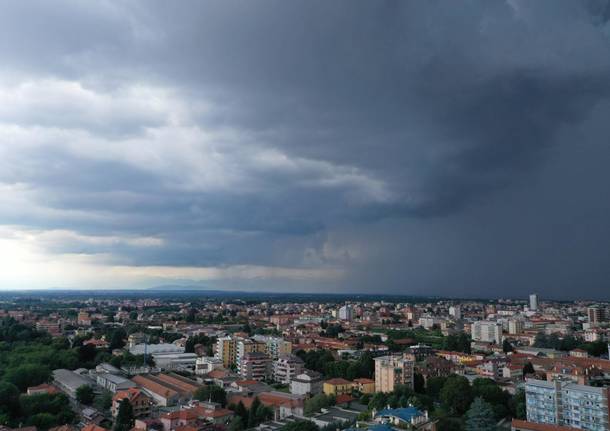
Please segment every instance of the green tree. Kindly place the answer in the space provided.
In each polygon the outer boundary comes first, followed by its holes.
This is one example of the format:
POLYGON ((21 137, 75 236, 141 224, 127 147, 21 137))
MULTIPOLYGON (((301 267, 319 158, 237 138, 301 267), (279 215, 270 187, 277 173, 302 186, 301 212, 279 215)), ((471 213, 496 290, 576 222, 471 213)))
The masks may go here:
POLYGON ((503 352, 506 353, 513 352, 514 349, 513 348, 512 344, 506 339, 504 339, 502 344, 503 352))
POLYGON ((492 431, 496 430, 496 423, 493 411, 489 403, 485 402, 481 397, 476 397, 466 414, 466 431, 492 431))
POLYGON ((215 385, 208 385, 198 389, 194 394, 194 398, 200 401, 210 401, 221 404, 224 407, 227 401, 226 394, 225 390, 219 386, 215 385))
POLYGON ((118 411, 113 430, 116 431, 129 431, 133 427, 135 420, 132 406, 128 399, 125 398, 120 402, 118 411))
POLYGON ((447 377, 429 377, 426 383, 426 393, 430 396, 434 398, 438 398, 443 387, 447 380, 447 377))
POLYGON ((28 387, 38 385, 46 382, 50 379, 51 373, 50 368, 41 364, 26 363, 13 368, 6 369, 4 379, 18 387, 20 391, 25 392, 28 387))
POLYGON ((387 398, 388 398, 386 394, 380 392, 376 392, 371 398, 368 405, 369 409, 373 409, 380 410, 386 407, 387 403, 387 398))
POLYGON ((82 385, 77 388, 76 393, 76 399, 81 403, 86 405, 90 405, 94 400, 95 395, 93 390, 90 385, 82 385))
POLYGON ((306 420, 297 420, 288 423, 280 428, 281 431, 319 431, 319 427, 314 423, 310 421, 306 420))
POLYGON ((257 421, 256 412, 261 405, 262 405, 258 397, 255 397, 249 409, 247 427, 248 429, 253 428, 258 425, 257 421))
POLYGON ((465 377, 455 375, 449 377, 445 383, 440 393, 440 399, 445 408, 452 414, 459 415, 466 413, 472 401, 471 387, 468 381, 465 377))
POLYGON ((0 414, 5 415, 9 418, 12 417, 17 417, 20 413, 21 408, 20 403, 20 396, 19 389, 15 385, 8 382, 0 382, 0 414))
POLYGON ((104 391, 103 393, 95 397, 93 404, 94 404, 95 408, 103 412, 108 410, 111 408, 112 404, 112 393, 108 391, 104 391))
POLYGON ((243 420, 241 416, 236 415, 230 422, 228 427, 228 431, 242 431, 244 428, 244 424, 243 420))
POLYGON ((248 418, 248 412, 245 406, 241 400, 240 400, 234 410, 235 414, 238 416, 242 419, 242 423, 244 426, 247 422, 248 418))
POLYGON ((110 339, 109 347, 111 350, 124 348, 125 344, 125 340, 127 337, 127 335, 124 329, 120 328, 113 331, 111 336, 110 339))
POLYGON ((274 414, 273 410, 269 407, 264 405, 261 403, 256 410, 255 414, 257 423, 261 423, 266 421, 272 419, 274 414))
POLYGON ((519 389, 516 393, 511 399, 509 403, 509 407, 511 411, 512 417, 519 419, 526 419, 526 401, 525 392, 523 389, 519 389))
POLYGON ((309 399, 305 401, 304 408, 304 413, 306 416, 310 416, 315 413, 335 403, 334 402, 333 398, 322 393, 316 395, 309 399))
POLYGON ((414 373, 414 391, 421 394, 425 393, 425 380, 422 374, 418 373, 414 373))
POLYGON ((473 397, 480 397, 485 401, 490 404, 494 412, 495 419, 499 420, 510 415, 509 403, 511 398, 510 394, 502 389, 494 380, 486 378, 476 378, 472 385, 472 391, 473 397))
POLYGON ((525 376, 529 374, 534 374, 535 372, 535 370, 531 362, 528 362, 524 365, 523 370, 523 375, 525 376))
POLYGON ((52 414, 48 413, 38 413, 26 419, 29 426, 35 426, 39 429, 46 430, 57 425, 58 425, 56 416, 52 414))

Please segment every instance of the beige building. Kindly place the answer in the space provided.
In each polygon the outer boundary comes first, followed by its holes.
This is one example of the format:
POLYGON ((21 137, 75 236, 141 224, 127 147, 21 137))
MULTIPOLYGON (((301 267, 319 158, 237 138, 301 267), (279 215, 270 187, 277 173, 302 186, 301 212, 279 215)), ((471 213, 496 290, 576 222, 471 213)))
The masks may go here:
POLYGON ((222 361, 223 367, 228 368, 233 364, 237 364, 236 356, 237 344, 237 340, 234 338, 229 336, 227 337, 222 337, 217 339, 216 346, 215 357, 222 361))
POLYGON ((413 389, 414 360, 407 356, 384 356, 375 358, 375 391, 387 393, 395 391, 395 385, 405 385, 413 389))

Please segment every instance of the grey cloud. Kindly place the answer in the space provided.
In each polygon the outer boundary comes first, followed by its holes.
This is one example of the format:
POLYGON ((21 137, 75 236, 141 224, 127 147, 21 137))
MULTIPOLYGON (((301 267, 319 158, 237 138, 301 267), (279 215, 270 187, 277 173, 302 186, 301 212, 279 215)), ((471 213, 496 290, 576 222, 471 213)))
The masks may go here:
MULTIPOLYGON (((144 248, 126 244, 56 244, 55 251, 111 252, 129 264, 177 265, 280 264, 288 266, 345 266, 354 274, 342 289, 378 282, 392 290, 414 289, 452 292, 453 282, 464 286, 465 292, 483 292, 484 283, 510 283, 511 276, 528 288, 535 287, 523 276, 514 276, 516 268, 559 283, 553 254, 554 233, 541 230, 536 216, 523 221, 506 201, 489 211, 489 203, 507 196, 524 205, 536 206, 549 218, 565 219, 557 205, 542 198, 564 180, 560 171, 548 168, 558 163, 556 154, 578 154, 578 143, 565 138, 586 123, 599 134, 587 137, 591 143, 608 133, 597 111, 610 96, 609 7, 606 1, 435 1, 329 2, 325 1, 121 2, 86 6, 81 3, 18 2, 0 17, 0 52, 9 67, 4 77, 8 83, 49 79, 81 82, 83 89, 102 96, 98 110, 83 105, 81 98, 68 105, 24 103, 0 116, 0 124, 69 130, 95 140, 97 145, 77 151, 63 142, 17 150, 1 164, 0 182, 29 185, 31 200, 54 213, 0 209, 0 222, 76 230, 88 234, 154 235, 166 240, 161 248, 144 248), (212 135, 210 145, 188 147, 194 157, 216 160, 217 173, 171 154, 181 152, 179 126, 235 135, 232 139, 212 135), (161 108, 143 106, 120 97, 137 85, 166 90, 161 108), (539 232, 547 262, 523 262, 516 239, 539 232), (502 211, 516 217, 490 232, 468 229, 489 219, 504 220, 502 211), (523 180, 543 173, 551 179, 535 194, 523 180), (110 157, 93 157, 95 151, 103 151, 105 141, 126 145, 124 157, 115 147, 110 157), (142 159, 127 152, 128 139, 141 140, 142 159), (275 164, 261 159, 271 150, 289 161, 275 164), (476 259, 484 259, 487 272, 475 278, 476 259), (151 131, 164 128, 170 132, 153 143, 151 131), (498 262, 485 259, 497 246, 502 250, 498 262)), ((582 274, 587 264, 573 252, 574 272, 558 271, 565 280, 575 273, 587 279, 593 293, 606 274, 597 268, 591 277, 582 274)), ((581 243, 577 235, 567 235, 561 248, 573 247, 585 256, 598 251, 590 232, 581 243)), ((585 213, 594 203, 586 200, 564 211, 585 213)), ((595 222, 595 232, 606 238, 604 225, 595 222)))

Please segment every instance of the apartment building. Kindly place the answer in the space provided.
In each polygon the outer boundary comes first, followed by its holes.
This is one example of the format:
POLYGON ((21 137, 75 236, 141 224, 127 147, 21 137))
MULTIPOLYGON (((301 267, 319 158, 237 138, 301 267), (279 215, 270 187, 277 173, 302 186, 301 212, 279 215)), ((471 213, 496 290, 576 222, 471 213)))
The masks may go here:
POLYGON ((267 337, 264 341, 266 345, 266 352, 272 359, 276 359, 283 355, 287 355, 292 353, 292 342, 287 341, 280 337, 267 337))
POLYGON ((472 328, 472 340, 478 341, 498 344, 502 344, 502 327, 501 323, 496 322, 492 321, 478 321, 473 323, 472 328))
POLYGON ((393 392, 396 385, 405 385, 413 388, 414 363, 413 359, 407 356, 384 356, 375 358, 375 391, 384 393, 393 392))
POLYGON ((240 360, 238 371, 242 378, 248 380, 260 380, 258 381, 267 380, 271 375, 271 359, 265 352, 247 352, 240 360))
POLYGON ((236 364, 236 350, 237 340, 234 338, 229 336, 227 337, 221 337, 217 339, 215 353, 215 357, 221 360, 224 368, 230 368, 232 364, 236 364))
POLYGON ((610 430, 608 421, 609 405, 608 389, 576 384, 570 381, 545 381, 533 379, 526 379, 526 401, 527 421, 532 422, 572 427, 574 428, 592 431, 606 431, 610 430))
POLYGON ((242 362, 245 356, 250 353, 262 353, 267 354, 267 343, 263 342, 252 339, 238 339, 236 346, 236 362, 238 369, 242 369, 242 362))
POLYGON ((273 364, 273 375, 274 381, 284 384, 290 384, 293 378, 301 374, 304 370, 304 363, 302 359, 295 355, 291 354, 286 354, 279 357, 273 364))

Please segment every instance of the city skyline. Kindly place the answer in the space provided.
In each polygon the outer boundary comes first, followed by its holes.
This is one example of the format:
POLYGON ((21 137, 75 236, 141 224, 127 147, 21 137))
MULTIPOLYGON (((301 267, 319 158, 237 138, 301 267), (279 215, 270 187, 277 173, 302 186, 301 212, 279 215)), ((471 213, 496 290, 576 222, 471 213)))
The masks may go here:
POLYGON ((527 297, 534 291, 544 299, 606 299, 610 277, 610 202, 607 198, 610 124, 610 6, 604 1, 516 1, 430 2, 292 1, 154 2, 127 1, 81 2, 8 1, 0 15, 0 143, 0 289, 138 289, 171 285, 251 292, 374 293, 465 298, 527 297))

